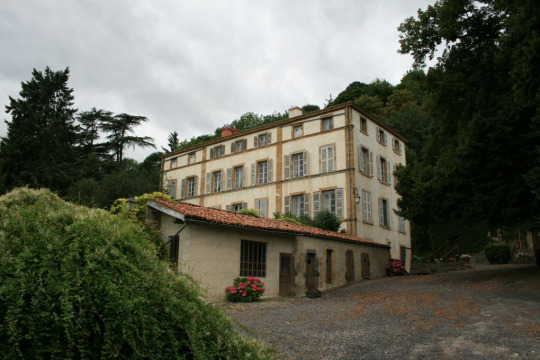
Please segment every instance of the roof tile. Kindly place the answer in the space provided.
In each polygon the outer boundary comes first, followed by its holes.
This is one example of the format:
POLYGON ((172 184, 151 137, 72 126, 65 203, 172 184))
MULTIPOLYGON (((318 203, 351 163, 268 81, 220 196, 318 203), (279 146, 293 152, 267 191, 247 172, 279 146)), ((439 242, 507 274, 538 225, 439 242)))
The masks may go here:
POLYGON ((262 230, 286 232, 293 234, 308 235, 327 238, 344 241, 349 241, 372 245, 389 247, 388 245, 365 238, 324 230, 318 228, 295 224, 285 221, 273 219, 256 217, 212 208, 204 207, 182 202, 178 203, 159 199, 155 199, 154 202, 160 205, 168 208, 181 214, 188 220, 199 220, 217 224, 237 226, 262 230))

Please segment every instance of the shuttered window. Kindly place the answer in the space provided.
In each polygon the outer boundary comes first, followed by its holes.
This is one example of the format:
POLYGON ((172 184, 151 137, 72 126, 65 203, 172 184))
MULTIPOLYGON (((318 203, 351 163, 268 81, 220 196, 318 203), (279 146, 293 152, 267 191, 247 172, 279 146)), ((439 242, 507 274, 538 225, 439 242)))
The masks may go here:
POLYGON ((293 202, 292 214, 298 217, 304 214, 304 195, 302 194, 300 195, 292 196, 292 204, 293 202))
POLYGON ((363 207, 362 205, 363 211, 363 220, 366 222, 372 223, 372 210, 371 193, 366 191, 362 191, 362 201, 363 207))
POLYGON ((257 210, 260 217, 267 218, 268 216, 268 199, 259 199, 255 201, 255 209, 257 210))
POLYGON ((323 173, 332 172, 335 170, 334 163, 334 146, 332 145, 330 146, 326 146, 321 148, 321 172, 323 173))

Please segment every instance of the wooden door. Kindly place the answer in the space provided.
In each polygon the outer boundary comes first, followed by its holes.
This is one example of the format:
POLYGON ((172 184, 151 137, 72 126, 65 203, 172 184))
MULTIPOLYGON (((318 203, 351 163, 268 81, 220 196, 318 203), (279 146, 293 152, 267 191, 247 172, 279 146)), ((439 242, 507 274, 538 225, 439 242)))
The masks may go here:
POLYGON ((294 266, 294 262, 292 254, 280 253, 280 261, 279 284, 279 296, 294 296, 294 276, 293 272, 294 266))
POLYGON ((362 270, 362 278, 365 279, 369 279, 370 277, 370 263, 369 254, 367 253, 363 253, 361 254, 362 270))
POLYGON ((355 275, 354 255, 352 250, 347 250, 346 253, 346 272, 345 276, 347 281, 352 282, 350 281, 354 281, 355 275))
POLYGON ((308 254, 306 260, 306 287, 308 291, 317 289, 317 285, 315 277, 316 268, 315 267, 315 260, 316 262, 315 254, 308 254))

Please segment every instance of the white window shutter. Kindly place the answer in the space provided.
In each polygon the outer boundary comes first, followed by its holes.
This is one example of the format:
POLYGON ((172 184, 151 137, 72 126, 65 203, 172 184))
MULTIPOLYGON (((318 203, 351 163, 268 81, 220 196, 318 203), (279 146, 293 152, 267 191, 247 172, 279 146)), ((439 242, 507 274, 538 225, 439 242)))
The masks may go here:
POLYGON ((373 156, 373 152, 369 152, 370 160, 370 168, 369 172, 371 177, 373 177, 374 169, 373 156))
POLYGON ((304 171, 304 172, 303 176, 307 176, 309 173, 308 158, 308 154, 307 150, 304 150, 303 153, 304 171))
POLYGON ((256 163, 252 163, 251 166, 251 186, 256 185, 256 163))
POLYGON ((313 195, 313 215, 314 217, 318 215, 320 207, 320 192, 314 192, 313 195))
POLYGON ((206 194, 207 194, 211 193, 212 175, 212 173, 210 172, 206 174, 206 194))
POLYGON ((340 218, 343 218, 343 188, 340 188, 336 189, 336 216, 340 218))
POLYGON ((236 144, 234 141, 232 144, 231 142, 231 153, 234 153, 235 152, 236 144))
POLYGON ((385 132, 383 132, 384 136, 384 145, 387 145, 387 133, 385 132))
POLYGON ((358 155, 358 167, 360 172, 365 172, 366 167, 365 167, 363 154, 361 145, 358 145, 357 149, 358 155))
POLYGON ((185 196, 186 179, 185 178, 181 180, 181 188, 180 199, 184 198, 185 196))
POLYGON ((232 168, 228 168, 227 171, 227 190, 231 190, 232 188, 232 176, 233 170, 232 168))
POLYGON ((194 183, 193 196, 197 196, 197 194, 198 178, 196 175, 194 178, 194 183))
POLYGON ((267 169, 268 182, 272 182, 273 168, 273 163, 272 159, 269 159, 267 162, 267 169))
POLYGON ((258 147, 258 136, 254 136, 254 147, 258 147))
POLYGON ((224 186, 224 176, 223 171, 220 171, 221 174, 220 179, 220 187, 219 185, 220 191, 223 191, 224 187, 223 184, 224 186))
POLYGON ((307 193, 305 194, 304 195, 304 214, 309 215, 310 215, 310 195, 311 194, 307 193))
POLYGON ((377 160, 377 176, 378 180, 382 180, 382 174, 381 159, 379 155, 378 154, 376 158, 377 160))
POLYGON ((387 166, 387 180, 388 184, 391 184, 392 173, 391 168, 390 161, 388 161, 386 162, 387 166))
POLYGON ((328 149, 328 170, 329 172, 333 172, 334 170, 334 147, 332 146, 331 145, 328 149))
POLYGON ((326 173, 328 171, 327 166, 327 160, 328 158, 327 149, 328 148, 324 147, 322 148, 321 149, 321 171, 322 173, 326 173))
POLYGON ((268 133, 267 136, 267 144, 270 144, 271 142, 271 133, 268 133))
POLYGON ((290 177, 290 156, 288 155, 284 155, 284 177, 285 179, 289 179, 290 177))
POLYGON ((369 221, 368 218, 368 212, 367 195, 369 195, 365 192, 363 192, 362 195, 362 202, 363 214, 363 218, 365 221, 369 221))
POLYGON ((210 151, 210 159, 214 158, 215 151, 214 148, 211 148, 210 151))
POLYGON ((383 200, 379 198, 378 200, 379 210, 380 225, 384 225, 384 215, 383 200))
POLYGON ((284 199, 284 214, 286 214, 290 213, 290 197, 288 196, 287 195, 284 199))
POLYGON ((380 131, 379 127, 376 127, 376 137, 377 141, 381 141, 380 135, 380 131))
POLYGON ((247 139, 244 139, 243 142, 243 149, 244 151, 247 150, 247 139))

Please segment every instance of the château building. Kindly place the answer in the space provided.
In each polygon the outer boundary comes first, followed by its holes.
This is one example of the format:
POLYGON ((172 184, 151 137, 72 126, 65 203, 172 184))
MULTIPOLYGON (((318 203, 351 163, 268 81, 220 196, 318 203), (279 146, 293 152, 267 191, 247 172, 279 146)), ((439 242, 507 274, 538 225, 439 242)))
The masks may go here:
POLYGON ((240 132, 225 126, 222 132, 222 137, 188 148, 165 154, 162 159, 162 181, 169 194, 178 201, 235 212, 245 208, 256 209, 261 217, 272 217, 275 212, 315 216, 323 209, 329 210, 342 219, 342 228, 349 234, 389 245, 392 258, 410 259, 411 250, 410 227, 409 222, 394 213, 399 196, 394 188, 395 180, 393 173, 396 167, 406 163, 404 137, 351 102, 304 114, 299 107, 290 108, 288 119, 240 132))

